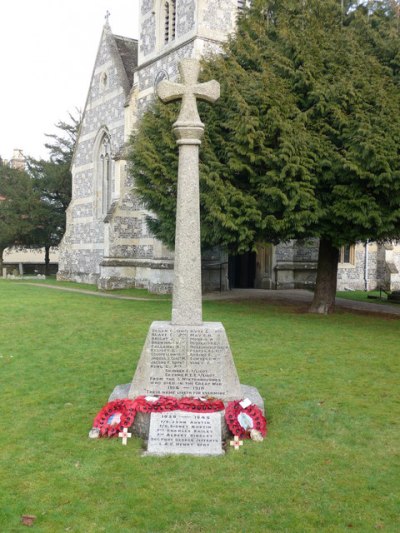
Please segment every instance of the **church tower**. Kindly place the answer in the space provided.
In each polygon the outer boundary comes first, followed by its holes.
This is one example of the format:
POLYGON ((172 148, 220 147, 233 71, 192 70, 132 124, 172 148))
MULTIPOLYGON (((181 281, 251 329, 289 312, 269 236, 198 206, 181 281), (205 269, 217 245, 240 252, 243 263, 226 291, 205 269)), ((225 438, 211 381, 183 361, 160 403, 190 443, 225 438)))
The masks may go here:
MULTIPOLYGON (((172 289, 173 266, 173 254, 149 233, 146 222, 148 213, 135 194, 132 180, 127 171, 127 142, 147 105, 154 99, 154 87, 163 79, 176 79, 181 58, 192 57, 198 58, 220 50, 221 44, 234 29, 240 0, 198 0, 140 0, 139 10, 140 24, 140 41, 112 34, 107 18, 100 41, 72 164, 72 199, 67 211, 67 227, 60 249, 58 279, 94 283, 104 289, 130 287, 143 287, 155 292, 168 292, 172 289)), ((203 277, 206 288, 219 287, 221 276, 220 271, 205 271, 203 277)), ((211 253, 207 259, 216 263, 220 259, 211 253)))
POLYGON ((163 79, 173 79, 177 77, 178 71, 178 64, 182 58, 191 57, 200 58, 219 51, 222 42, 226 40, 228 35, 234 31, 240 0, 193 0, 140 0, 140 33, 138 57, 138 67, 134 77, 138 87, 138 109, 139 113, 151 99, 156 85, 163 79))
MULTIPOLYGON (((154 98, 155 87, 162 79, 175 79, 178 74, 178 65, 181 59, 188 57, 200 58, 221 49, 221 44, 235 28, 238 6, 237 0, 141 0, 139 8, 140 32, 137 61, 129 103, 125 108, 126 142, 131 132, 136 128, 142 114, 154 98)), ((106 289, 127 286, 145 287, 154 292, 168 292, 172 291, 173 271, 173 255, 163 244, 148 233, 146 219, 149 214, 134 195, 134 184, 130 183, 131 188, 121 198, 105 226, 105 254, 100 266, 99 286, 106 289), (134 237, 131 242, 118 230, 121 221, 134 237), (130 210, 128 215, 127 206, 130 210)), ((203 286, 209 288, 218 288, 223 277, 218 269, 203 271, 203 286)), ((221 263, 219 250, 202 257, 206 263, 221 263)))

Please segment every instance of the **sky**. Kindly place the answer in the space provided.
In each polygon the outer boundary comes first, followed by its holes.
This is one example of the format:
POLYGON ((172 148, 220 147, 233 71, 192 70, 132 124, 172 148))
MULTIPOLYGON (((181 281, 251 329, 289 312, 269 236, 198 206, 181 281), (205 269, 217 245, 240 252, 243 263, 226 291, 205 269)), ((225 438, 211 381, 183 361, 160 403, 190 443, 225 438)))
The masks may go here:
POLYGON ((61 120, 68 121, 68 113, 77 114, 76 109, 83 110, 106 13, 110 12, 109 23, 114 34, 137 38, 139 33, 138 14, 139 0, 3 0, 1 4, 0 23, 0 156, 9 161, 15 148, 22 149, 25 155, 47 159, 49 155, 44 145, 46 141, 45 133, 57 133, 56 123, 61 120))

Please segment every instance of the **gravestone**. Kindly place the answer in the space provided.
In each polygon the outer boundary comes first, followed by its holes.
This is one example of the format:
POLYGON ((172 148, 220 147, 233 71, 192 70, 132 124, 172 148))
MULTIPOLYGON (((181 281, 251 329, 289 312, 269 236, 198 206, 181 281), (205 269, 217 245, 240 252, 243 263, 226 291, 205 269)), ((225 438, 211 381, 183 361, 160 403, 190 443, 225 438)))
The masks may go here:
POLYGON ((219 84, 215 80, 198 84, 199 62, 193 59, 184 59, 179 65, 182 83, 174 83, 165 80, 159 83, 157 90, 160 99, 166 103, 182 98, 180 114, 173 127, 179 149, 178 183, 172 316, 171 322, 152 322, 129 392, 129 399, 140 395, 186 397, 212 397, 227 401, 241 398, 241 389, 225 330, 222 323, 202 322, 199 174, 199 148, 204 129, 197 110, 197 99, 213 102, 219 98, 219 84))

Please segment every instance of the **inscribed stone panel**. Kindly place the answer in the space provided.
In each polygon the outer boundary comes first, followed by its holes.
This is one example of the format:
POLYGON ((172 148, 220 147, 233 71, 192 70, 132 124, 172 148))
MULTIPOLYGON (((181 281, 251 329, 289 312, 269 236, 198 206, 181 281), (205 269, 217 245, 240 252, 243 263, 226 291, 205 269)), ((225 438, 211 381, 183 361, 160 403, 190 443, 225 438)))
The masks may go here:
POLYGON ((200 326, 175 326, 165 322, 153 322, 150 328, 145 345, 132 384, 129 396, 134 397, 141 395, 170 395, 178 397, 190 396, 197 397, 215 397, 223 399, 234 399, 240 397, 241 392, 239 381, 224 328, 221 323, 204 323, 200 326))
POLYGON ((173 411, 162 413, 152 413, 151 416, 149 437, 148 444, 148 453, 160 455, 169 454, 212 455, 223 455, 221 433, 221 413, 192 413, 181 411, 173 411))

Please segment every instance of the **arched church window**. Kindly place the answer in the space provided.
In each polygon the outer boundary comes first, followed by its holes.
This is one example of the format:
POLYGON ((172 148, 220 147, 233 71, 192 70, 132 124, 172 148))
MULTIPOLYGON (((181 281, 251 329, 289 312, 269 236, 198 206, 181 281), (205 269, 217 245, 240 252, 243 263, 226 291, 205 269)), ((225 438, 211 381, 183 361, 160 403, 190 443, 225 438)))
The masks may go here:
POLYGON ((98 207, 99 215, 105 215, 110 207, 112 201, 113 189, 112 166, 111 141, 109 134, 104 132, 98 145, 97 168, 97 187, 98 207))
POLYGON ((154 88, 156 88, 159 83, 164 80, 168 80, 169 79, 168 74, 165 70, 160 70, 155 77, 154 84, 154 88))

